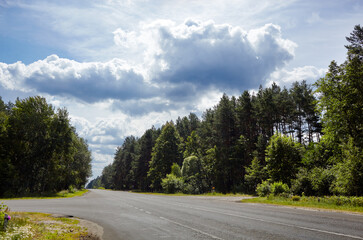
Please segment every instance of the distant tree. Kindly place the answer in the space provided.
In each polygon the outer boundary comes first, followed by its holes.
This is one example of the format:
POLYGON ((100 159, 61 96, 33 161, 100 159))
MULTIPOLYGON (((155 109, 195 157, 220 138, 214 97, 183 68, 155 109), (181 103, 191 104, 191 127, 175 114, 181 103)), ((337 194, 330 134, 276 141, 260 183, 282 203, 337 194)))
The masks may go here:
POLYGON ((110 164, 105 167, 104 168, 102 172, 101 179, 101 183, 104 188, 109 189, 114 189, 114 184, 113 177, 114 179, 115 170, 114 166, 111 164, 110 164))
POLYGON ((153 190, 157 191, 161 191, 161 181, 170 171, 172 164, 176 163, 180 166, 182 162, 182 154, 180 150, 180 146, 181 140, 179 135, 173 123, 168 121, 163 128, 160 135, 157 139, 152 153, 152 159, 150 163, 150 167, 148 175, 151 181, 151 186, 153 190))
POLYGON ((133 189, 135 184, 134 171, 134 166, 136 163, 138 150, 137 141, 134 136, 130 136, 125 138, 123 145, 117 149, 115 156, 113 166, 114 164, 115 173, 113 177, 113 184, 116 189, 124 190, 133 189))
POLYGON ((152 158, 152 150, 155 144, 157 138, 160 133, 158 133, 160 132, 153 127, 152 128, 147 130, 144 134, 139 140, 139 153, 138 158, 136 164, 137 165, 135 173, 136 174, 135 178, 137 185, 140 189, 145 191, 150 190, 150 184, 151 184, 150 180, 147 176, 147 174, 149 170, 149 164, 152 158))
POLYGON ((89 182, 86 187, 88 189, 96 189, 102 187, 103 187, 101 181, 101 176, 99 176, 89 182))

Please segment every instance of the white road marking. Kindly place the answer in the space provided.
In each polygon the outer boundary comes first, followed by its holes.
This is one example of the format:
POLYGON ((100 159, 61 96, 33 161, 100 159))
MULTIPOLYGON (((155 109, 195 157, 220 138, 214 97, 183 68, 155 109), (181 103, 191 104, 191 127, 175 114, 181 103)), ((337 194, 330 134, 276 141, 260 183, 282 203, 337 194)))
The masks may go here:
POLYGON ((216 236, 205 232, 195 228, 190 227, 185 225, 172 220, 168 219, 164 217, 161 217, 159 218, 170 222, 176 225, 182 226, 183 227, 194 231, 199 233, 210 237, 214 239, 225 240, 216 236))

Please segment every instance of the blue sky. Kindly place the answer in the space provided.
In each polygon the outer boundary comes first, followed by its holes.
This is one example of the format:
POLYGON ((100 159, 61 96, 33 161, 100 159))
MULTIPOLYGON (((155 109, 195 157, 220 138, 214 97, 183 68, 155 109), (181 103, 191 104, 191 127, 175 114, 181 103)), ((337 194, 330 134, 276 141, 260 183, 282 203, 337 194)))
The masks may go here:
POLYGON ((36 95, 44 96, 54 107, 67 107, 72 121, 79 134, 87 140, 92 151, 94 176, 99 175, 104 167, 112 161, 115 148, 122 144, 124 138, 129 135, 141 136, 146 129, 194 112, 199 115, 206 109, 215 105, 223 93, 238 95, 245 90, 256 90, 259 85, 268 86, 273 82, 288 87, 292 82, 306 80, 311 83, 323 76, 331 60, 341 63, 345 60, 345 39, 357 24, 363 24, 363 0, 327 1, 263 0, 259 1, 247 0, 213 1, 191 0, 187 1, 177 0, 98 0, 80 1, 66 0, 62 1, 44 0, 0 0, 0 95, 6 101, 13 101, 18 97, 23 98, 36 95))

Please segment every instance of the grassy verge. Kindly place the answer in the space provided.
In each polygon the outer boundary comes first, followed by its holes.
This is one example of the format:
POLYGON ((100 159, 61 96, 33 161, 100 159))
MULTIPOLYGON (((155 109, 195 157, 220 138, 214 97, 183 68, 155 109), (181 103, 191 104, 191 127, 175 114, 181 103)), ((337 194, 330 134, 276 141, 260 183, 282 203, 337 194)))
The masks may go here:
POLYGON ((247 199, 242 200, 243 203, 254 203, 271 204, 289 206, 303 207, 310 208, 332 210, 339 211, 343 211, 356 212, 363 213, 363 207, 359 204, 355 204, 354 201, 347 202, 344 197, 320 197, 322 198, 316 197, 302 197, 294 196, 290 198, 274 196, 270 196, 266 197, 262 197, 247 199))
POLYGON ((81 189, 83 190, 78 190, 74 191, 64 190, 57 193, 47 193, 43 194, 20 197, 10 198, 0 198, 0 200, 11 200, 30 199, 46 199, 63 198, 67 198, 81 196, 88 192, 88 190, 86 189, 81 189))
POLYGON ((8 240, 23 239, 38 239, 36 240, 55 239, 67 240, 76 239, 86 239, 88 234, 86 228, 79 226, 79 222, 77 219, 67 218, 62 218, 54 217, 49 214, 39 213, 13 212, 10 212, 11 218, 6 231, 0 231, 0 239, 8 240))
POLYGON ((227 193, 227 194, 213 192, 213 193, 195 194, 176 193, 161 193, 149 192, 131 191, 134 193, 146 194, 151 195, 155 195, 172 196, 211 196, 228 197, 240 197, 251 196, 249 195, 236 193, 236 194, 231 193, 227 193))

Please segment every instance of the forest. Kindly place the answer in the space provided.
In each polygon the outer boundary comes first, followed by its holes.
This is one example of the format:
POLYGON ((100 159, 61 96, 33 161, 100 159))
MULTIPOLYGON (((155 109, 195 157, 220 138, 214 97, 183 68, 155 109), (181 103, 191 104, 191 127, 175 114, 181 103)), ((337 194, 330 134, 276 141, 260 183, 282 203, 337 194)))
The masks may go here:
POLYGON ((66 109, 59 109, 55 110, 54 107, 46 102, 45 98, 37 96, 35 97, 29 97, 23 100, 17 99, 15 103, 8 102, 6 105, 0 96, 0 197, 7 197, 30 196, 48 193, 52 193, 68 189, 83 188, 91 174, 91 153, 85 140, 77 135, 75 128, 70 124, 70 120, 66 109))
POLYGON ((340 65, 332 61, 325 76, 309 86, 306 81, 295 82, 289 89, 280 87, 275 84, 265 88, 261 86, 256 93, 245 91, 237 97, 224 94, 217 105, 205 111, 200 119, 193 112, 188 116, 180 117, 175 121, 166 122, 161 128, 150 127, 139 139, 133 136, 127 137, 121 146, 116 149, 113 163, 105 167, 101 175, 89 183, 88 188, 104 187, 108 189, 150 191, 171 193, 178 192, 197 194, 215 191, 223 193, 236 192, 257 194, 264 197, 273 188, 283 192, 311 196, 339 195, 356 196, 363 195, 363 59, 363 28, 356 24, 353 32, 346 38, 349 44, 345 46, 347 50, 347 60, 340 65))

